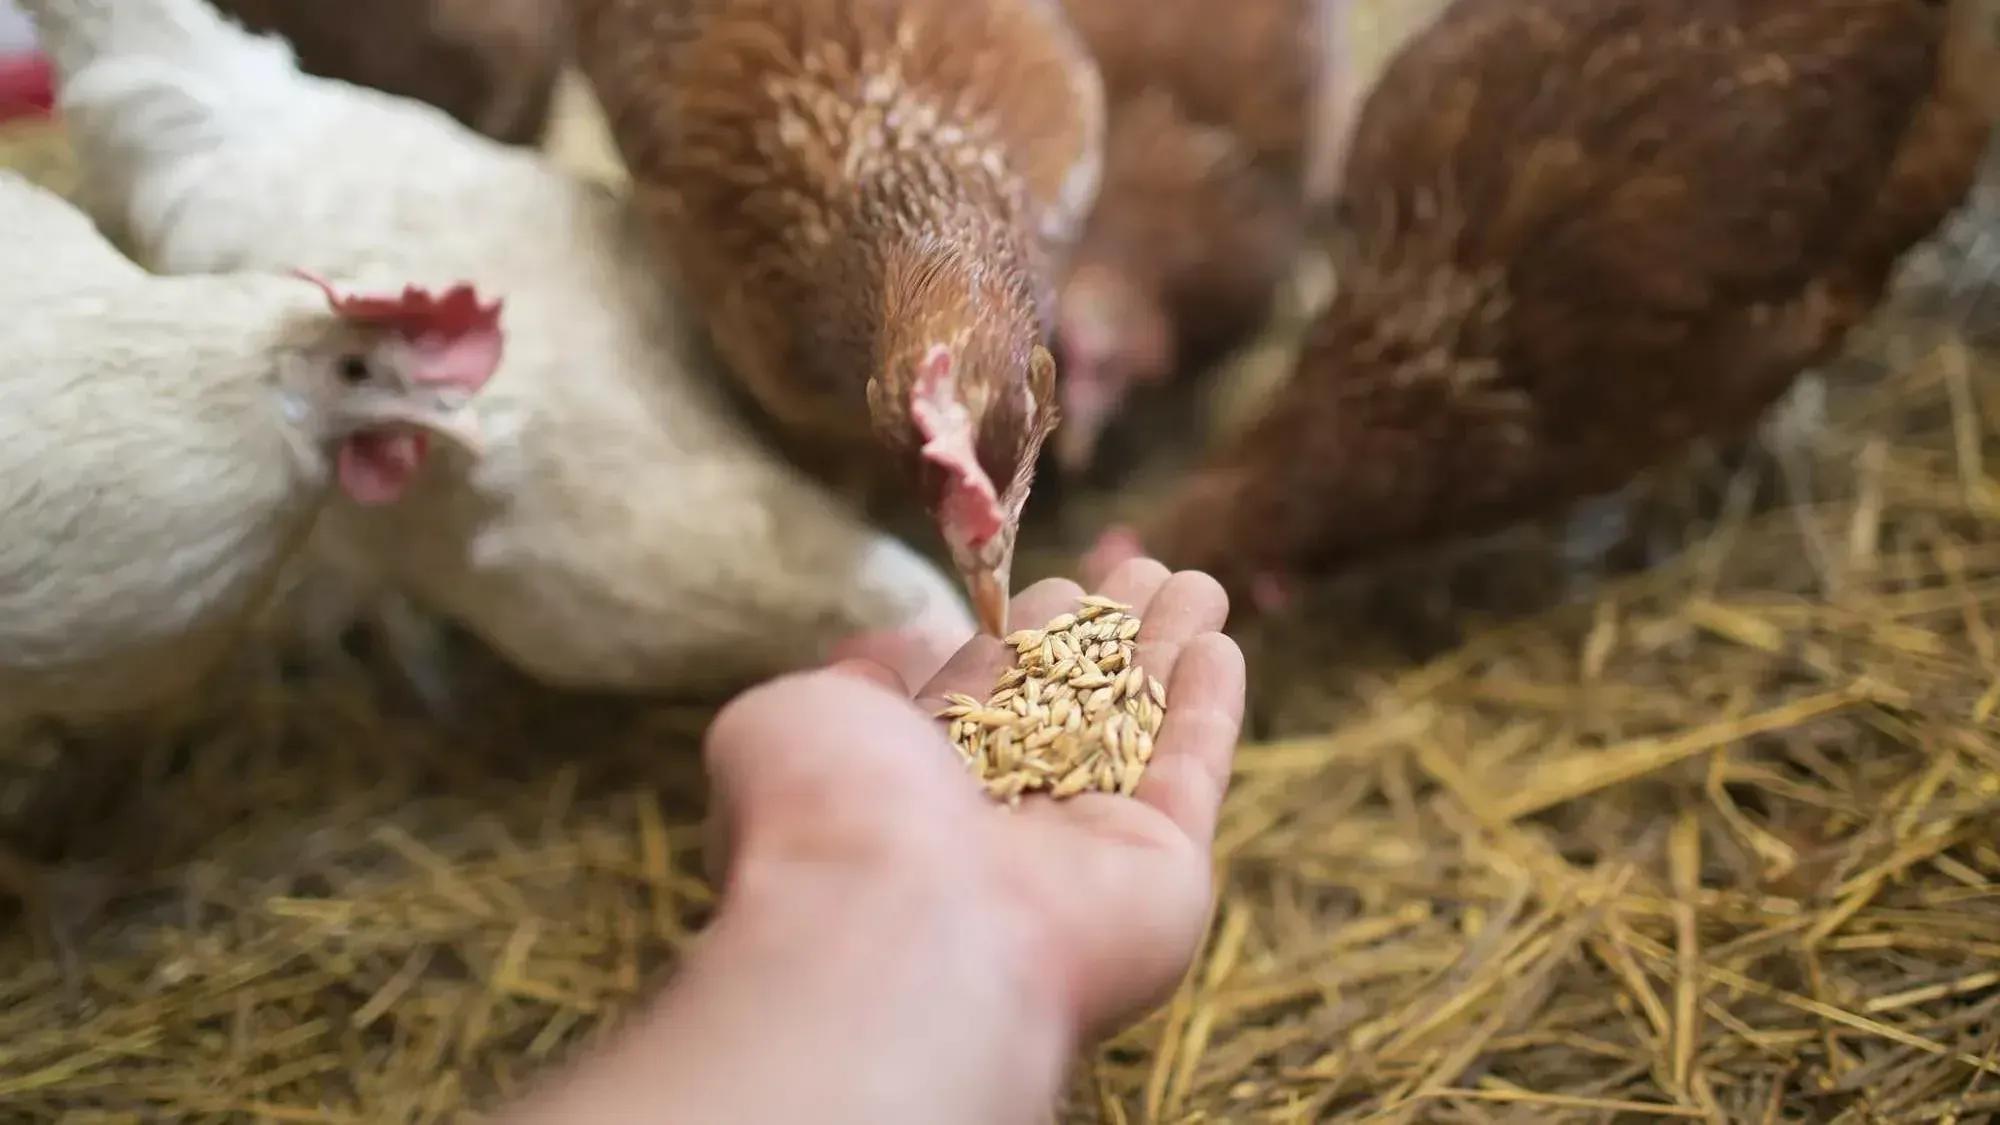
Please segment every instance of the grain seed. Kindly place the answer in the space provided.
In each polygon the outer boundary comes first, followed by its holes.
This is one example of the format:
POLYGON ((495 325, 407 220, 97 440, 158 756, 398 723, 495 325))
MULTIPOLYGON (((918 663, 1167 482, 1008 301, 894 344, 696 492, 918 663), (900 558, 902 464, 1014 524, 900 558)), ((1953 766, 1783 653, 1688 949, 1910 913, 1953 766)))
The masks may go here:
POLYGON ((1016 655, 985 701, 954 692, 939 713, 964 762, 992 799, 1013 808, 1026 795, 1040 792, 1061 799, 1092 791, 1132 795, 1153 755, 1154 740, 1165 715, 1165 688, 1138 666, 1135 639, 1142 626, 1125 605, 1097 596, 1082 598, 1075 611, 1059 615, 1042 628, 1017 631, 1005 639, 1016 655))

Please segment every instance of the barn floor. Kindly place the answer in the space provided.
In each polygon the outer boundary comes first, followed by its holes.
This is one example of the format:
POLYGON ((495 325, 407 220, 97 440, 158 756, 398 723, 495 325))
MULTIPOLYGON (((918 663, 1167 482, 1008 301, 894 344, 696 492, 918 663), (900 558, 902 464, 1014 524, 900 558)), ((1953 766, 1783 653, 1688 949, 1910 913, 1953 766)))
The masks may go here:
MULTIPOLYGON (((1978 312, 1958 295, 1993 269, 1994 198, 1911 264, 1904 295, 1825 376, 1825 424, 1795 427, 1780 445, 1809 472, 1810 495, 1786 498, 1767 455, 1693 464, 1655 481, 1650 528, 1671 559, 1576 590, 1540 533, 1321 591, 1300 618, 1249 637, 1255 711, 1216 849, 1223 889, 1203 960, 1167 1008, 1085 1059, 1066 1118, 1074 1121, 1969 1122, 2000 1117, 2000 491, 2000 366, 1977 339, 1978 312)), ((0 825, 74 861, 77 915, 109 889, 121 893, 61 957, 18 919, 0 919, 0 1103, 8 1120, 433 1121, 519 1091, 656 987, 710 904, 698 867, 700 708, 559 697, 475 663, 481 708, 452 725, 422 719, 361 651, 342 666, 274 665, 190 734, 143 739, 57 760, 42 745, 0 746, 0 825)), ((0 135, 0 161, 61 186, 73 175, 55 131, 21 126, 0 135)))

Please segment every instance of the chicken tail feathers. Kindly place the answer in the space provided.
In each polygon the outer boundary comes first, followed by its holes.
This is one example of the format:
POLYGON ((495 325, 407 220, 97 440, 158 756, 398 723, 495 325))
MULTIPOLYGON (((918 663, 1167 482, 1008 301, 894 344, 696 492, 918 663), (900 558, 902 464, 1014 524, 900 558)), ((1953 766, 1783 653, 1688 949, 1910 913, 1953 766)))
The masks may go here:
POLYGON ((60 109, 96 184, 136 185, 159 163, 197 158, 246 130, 281 118, 299 84, 293 52, 282 39, 252 35, 200 0, 19 0, 34 21, 43 47, 55 63, 60 109))

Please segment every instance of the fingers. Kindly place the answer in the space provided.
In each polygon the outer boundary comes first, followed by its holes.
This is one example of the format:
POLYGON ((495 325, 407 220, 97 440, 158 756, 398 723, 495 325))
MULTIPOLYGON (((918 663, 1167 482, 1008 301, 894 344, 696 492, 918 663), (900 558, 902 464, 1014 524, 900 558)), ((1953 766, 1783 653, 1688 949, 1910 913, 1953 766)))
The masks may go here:
POLYGON ((1148 605, 1171 576, 1171 571, 1156 560, 1141 558, 1128 561, 1118 566, 1096 586, 1096 593, 1134 607, 1134 612, 1143 616, 1148 605))
POLYGON ((1022 628, 1037 628, 1059 614, 1073 610, 1085 591, 1075 582, 1067 579, 1053 578, 1039 582, 1023 591, 1013 600, 1011 612, 1019 615, 1022 628))
POLYGON ((914 708, 886 668, 853 661, 842 668, 789 676, 744 694, 723 709, 709 728, 702 750, 712 783, 712 806, 721 835, 713 840, 735 854, 755 840, 768 850, 803 855, 838 851, 852 841, 890 841, 930 823, 926 818, 885 818, 884 810, 959 801, 976 808, 985 799, 966 779, 963 767, 938 724, 914 708))
MULTIPOLYGON (((983 699, 990 693, 996 680, 1013 659, 1012 652, 1000 640, 981 634, 959 649, 920 693, 919 703, 928 713, 941 709, 946 693, 957 692, 983 699)), ((1077 584, 1065 579, 1048 579, 1027 588, 1015 597, 1010 606, 1010 619, 1027 628, 1033 628, 1072 608, 1084 592, 1077 584)))
POLYGON ((963 640, 962 636, 948 640, 933 633, 907 629, 868 632, 846 637, 832 645, 827 654, 828 665, 839 666, 855 661, 862 661, 893 672, 900 684, 922 683, 931 678, 963 640))
POLYGON ((1206 632, 1183 645, 1168 689, 1169 708, 1153 757, 1135 797, 1159 810, 1204 851, 1211 845, 1221 802, 1226 791, 1243 715, 1246 680, 1244 658, 1235 643, 1220 632, 1206 632))
POLYGON ((1229 600, 1222 587, 1206 573, 1185 571, 1173 575, 1157 588, 1151 599, 1139 609, 1143 622, 1138 638, 1138 663, 1153 677, 1170 684, 1182 646, 1197 635, 1220 631, 1227 622, 1229 600))
POLYGON ((894 772, 907 744, 936 749, 943 760, 951 760, 940 730, 911 706, 890 669, 857 660, 839 668, 785 677, 740 695, 717 715, 704 738, 704 758, 720 798, 748 799, 777 788, 823 784, 839 774, 894 772))
POLYGON ((829 664, 825 670, 832 673, 851 676, 874 684, 902 697, 908 697, 909 691, 903 676, 897 669, 886 662, 864 656, 847 656, 829 664))

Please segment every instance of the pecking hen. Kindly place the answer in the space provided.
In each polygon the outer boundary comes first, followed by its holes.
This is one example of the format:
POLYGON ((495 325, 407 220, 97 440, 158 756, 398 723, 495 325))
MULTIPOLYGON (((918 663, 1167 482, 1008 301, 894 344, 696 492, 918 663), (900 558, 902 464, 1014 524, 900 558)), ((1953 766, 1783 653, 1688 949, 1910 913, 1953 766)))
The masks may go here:
POLYGON ((1238 591, 1448 537, 1478 535, 1612 491, 1702 439, 1743 434, 1807 367, 1828 358, 1880 299, 1900 257, 1960 205, 1974 180, 2000 101, 1993 0, 1460 0, 1394 58, 1359 114, 1338 195, 1347 231, 1334 248, 1338 292, 1311 332, 1292 378, 1252 426, 1208 460, 1147 523, 1107 541, 1099 565, 1142 543, 1176 565, 1210 569, 1238 591))
POLYGON ((1097 189, 1104 123, 1100 80, 1055 0, 578 0, 575 37, 579 65, 597 92, 645 213, 695 296, 722 357, 808 467, 869 491, 900 482, 934 520, 987 631, 1004 632, 1014 541, 1039 452, 1057 417, 1056 364, 1044 345, 1053 324, 1053 285, 1097 189))

